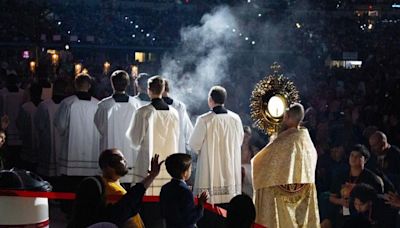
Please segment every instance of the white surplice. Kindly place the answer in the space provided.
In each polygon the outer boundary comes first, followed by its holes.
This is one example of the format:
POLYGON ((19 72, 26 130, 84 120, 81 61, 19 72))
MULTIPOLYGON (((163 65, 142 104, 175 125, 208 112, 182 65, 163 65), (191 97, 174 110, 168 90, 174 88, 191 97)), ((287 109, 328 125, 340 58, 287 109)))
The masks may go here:
POLYGON ((199 153, 197 162, 197 166, 194 187, 194 193, 197 194, 207 190, 210 195, 210 203, 227 203, 236 195, 241 194, 241 147, 244 135, 242 123, 238 115, 230 111, 224 114, 217 114, 211 111, 198 117, 192 134, 189 141, 190 146, 194 151, 199 153))
POLYGON ((97 111, 94 120, 96 126, 101 136, 100 145, 100 150, 103 151, 106 149, 117 148, 124 154, 129 170, 128 174, 120 179, 120 183, 131 183, 133 176, 133 171, 137 156, 137 152, 132 149, 130 140, 125 136, 135 111, 139 108, 140 104, 137 100, 130 96, 128 102, 116 102, 114 98, 110 96, 99 102, 97 111))
POLYGON ((37 157, 36 151, 37 153, 39 143, 38 142, 39 140, 34 119, 34 117, 37 111, 37 106, 31 101, 30 101, 23 104, 20 109, 17 117, 16 124, 19 132, 20 138, 22 141, 22 158, 26 161, 37 162, 37 157))
POLYGON ((22 141, 20 138, 18 130, 16 124, 16 119, 18 115, 20 108, 23 103, 25 99, 24 90, 20 89, 16 92, 10 92, 7 88, 0 89, 1 100, 0 98, 0 116, 7 115, 9 118, 9 125, 7 129, 7 141, 8 145, 13 146, 17 146, 22 145, 22 141))
MULTIPOLYGON (((178 151, 179 135, 179 116, 177 111, 173 107, 169 107, 169 110, 156 110, 151 103, 147 105, 143 106, 136 111, 133 119, 127 132, 127 136, 131 141, 133 149, 138 151, 138 156, 136 161, 133 180, 133 184, 142 181, 148 174, 151 158, 156 154, 160 155, 160 161, 165 160, 166 157, 178 151)), ((158 196, 163 185, 170 181, 171 177, 166 170, 165 165, 163 165, 159 174, 145 193, 148 195, 154 195, 158 196)))
POLYGON ((179 143, 178 152, 181 153, 185 153, 190 150, 189 143, 189 138, 193 131, 193 126, 191 121, 188 115, 185 104, 179 101, 174 99, 172 104, 170 105, 173 107, 177 110, 179 117, 180 132, 179 139, 179 143))
POLYGON ((100 137, 97 129, 94 123, 94 116, 97 110, 98 105, 98 100, 92 97, 91 100, 81 100, 75 95, 66 98, 61 102, 60 106, 55 115, 54 122, 55 127, 57 128, 62 138, 62 147, 59 162, 60 174, 71 176, 90 176, 97 175, 101 172, 98 166, 98 160, 100 152, 99 143, 100 137))
POLYGON ((38 166, 37 172, 42 175, 50 177, 53 176, 57 176, 59 173, 57 169, 58 167, 57 159, 60 155, 61 147, 61 139, 57 129, 54 126, 53 122, 55 114, 60 104, 55 103, 51 98, 45 100, 39 104, 37 111, 34 118, 39 138, 38 166))
POLYGON ((147 105, 151 103, 151 101, 141 99, 139 95, 134 96, 133 98, 135 102, 136 104, 136 102, 139 103, 139 107, 141 107, 147 105))

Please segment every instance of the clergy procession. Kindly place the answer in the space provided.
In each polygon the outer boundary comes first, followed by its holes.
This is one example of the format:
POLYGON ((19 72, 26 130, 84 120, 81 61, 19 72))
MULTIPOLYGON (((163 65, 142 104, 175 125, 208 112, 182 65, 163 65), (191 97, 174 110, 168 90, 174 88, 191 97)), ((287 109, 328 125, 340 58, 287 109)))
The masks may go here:
POLYGON ((0 4, 0 228, 303 228, 400 228, 400 105, 396 105, 400 98, 400 0, 85 0, 2 0, 0 4))
POLYGON ((302 104, 296 103, 287 108, 277 139, 273 140, 254 157, 252 166, 242 166, 242 152, 247 139, 245 135, 250 134, 242 124, 241 117, 224 106, 229 94, 222 86, 213 86, 205 96, 210 110, 199 116, 193 125, 184 103, 169 96, 173 83, 160 76, 150 76, 145 73, 139 74, 134 83, 137 94, 131 97, 126 92, 131 80, 127 72, 116 69, 110 77, 113 94, 99 101, 91 95, 92 80, 89 74, 79 74, 74 78, 74 94, 65 98, 67 83, 63 80, 57 80, 52 84, 52 96, 43 100, 41 87, 33 83, 30 88, 29 102, 24 103, 24 92, 17 89, 13 91, 5 89, 1 94, 2 126, 6 124, 9 151, 13 151, 13 145, 23 145, 23 151, 7 161, 9 165, 34 171, 50 182, 57 192, 77 192, 76 202, 61 202, 60 206, 68 219, 68 227, 85 227, 101 222, 109 222, 121 227, 197 227, 217 227, 212 215, 203 209, 206 202, 228 209, 228 222, 233 227, 252 227, 254 222, 266 227, 319 227, 319 216, 315 184, 315 174, 317 154, 306 128, 299 127, 305 115, 302 104), (161 202, 142 204, 143 195, 160 196, 161 202), (120 201, 103 201, 109 195, 125 195, 120 201), (245 210, 249 213, 242 214, 239 210, 245 210), (193 203, 198 196, 198 204, 193 203), (240 212, 233 216, 235 210, 240 212))

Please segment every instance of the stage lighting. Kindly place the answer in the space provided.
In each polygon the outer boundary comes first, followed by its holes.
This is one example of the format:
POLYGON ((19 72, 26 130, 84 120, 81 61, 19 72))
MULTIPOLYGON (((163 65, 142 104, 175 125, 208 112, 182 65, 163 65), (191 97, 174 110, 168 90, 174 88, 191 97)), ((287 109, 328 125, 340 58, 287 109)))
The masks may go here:
POLYGON ((107 60, 103 65, 103 70, 104 74, 107 74, 109 71, 111 65, 107 60))
POLYGON ((29 51, 23 51, 22 56, 22 58, 27 59, 31 58, 30 57, 30 55, 29 51))
POLYGON ((30 70, 33 74, 35 72, 36 66, 36 62, 35 61, 31 61, 29 64, 30 68, 30 70))
POLYGON ((52 62, 53 65, 57 65, 59 61, 59 55, 57 53, 53 53, 55 54, 52 54, 51 58, 52 62))
POLYGON ((75 64, 74 68, 75 72, 75 75, 79 75, 77 74, 81 73, 82 69, 82 64, 78 63, 79 64, 75 64))
POLYGON ((135 78, 138 74, 138 66, 134 65, 132 65, 131 68, 131 73, 132 77, 134 77, 135 78))

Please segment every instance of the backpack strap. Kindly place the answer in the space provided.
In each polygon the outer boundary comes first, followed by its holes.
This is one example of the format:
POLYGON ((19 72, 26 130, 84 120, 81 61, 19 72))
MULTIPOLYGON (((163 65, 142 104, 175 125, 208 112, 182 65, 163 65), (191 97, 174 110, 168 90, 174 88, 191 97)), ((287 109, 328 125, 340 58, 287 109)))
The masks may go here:
POLYGON ((100 195, 103 195, 105 191, 104 190, 104 186, 103 181, 102 181, 100 176, 93 176, 88 178, 88 179, 92 180, 97 184, 100 195))

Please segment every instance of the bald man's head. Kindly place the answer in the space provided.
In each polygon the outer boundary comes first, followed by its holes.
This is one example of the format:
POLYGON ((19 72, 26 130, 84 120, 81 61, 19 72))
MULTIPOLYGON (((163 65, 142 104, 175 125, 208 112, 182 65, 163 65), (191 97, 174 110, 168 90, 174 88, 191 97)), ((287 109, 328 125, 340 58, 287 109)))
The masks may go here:
POLYGON ((376 154, 377 155, 383 155, 385 152, 385 148, 386 150, 389 146, 386 135, 383 132, 379 131, 375 131, 369 138, 369 144, 372 152, 376 154))
POLYGON ((290 107, 286 112, 284 116, 283 125, 283 129, 295 127, 298 127, 304 118, 304 106, 299 103, 295 103, 290 106, 290 107))

